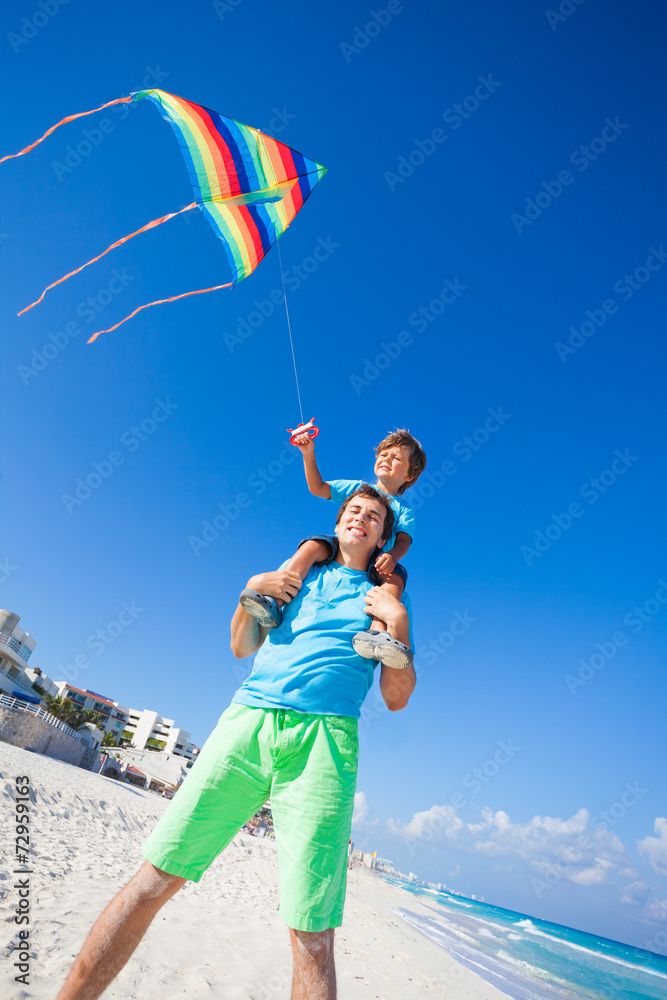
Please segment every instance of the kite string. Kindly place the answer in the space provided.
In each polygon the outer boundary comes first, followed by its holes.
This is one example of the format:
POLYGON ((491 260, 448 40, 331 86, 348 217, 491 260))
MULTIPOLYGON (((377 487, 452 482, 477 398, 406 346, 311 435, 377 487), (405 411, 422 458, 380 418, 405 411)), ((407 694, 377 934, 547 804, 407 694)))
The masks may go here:
POLYGON ((285 285, 280 248, 279 239, 277 245, 284 299, 291 350, 297 391, 298 401, 301 419, 301 424, 305 423, 301 399, 293 342, 285 285))

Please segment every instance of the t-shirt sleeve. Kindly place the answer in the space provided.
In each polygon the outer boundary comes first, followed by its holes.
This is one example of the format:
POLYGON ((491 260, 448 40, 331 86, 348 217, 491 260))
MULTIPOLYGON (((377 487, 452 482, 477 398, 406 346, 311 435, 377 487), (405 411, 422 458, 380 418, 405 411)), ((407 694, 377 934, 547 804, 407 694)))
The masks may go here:
POLYGON ((330 501, 340 504, 349 496, 362 485, 361 481, 332 480, 327 482, 330 485, 331 493, 330 501))
POLYGON ((401 532, 406 532, 414 542, 414 535, 415 513, 413 509, 406 505, 401 507, 400 515, 395 525, 395 529, 396 533, 401 532))

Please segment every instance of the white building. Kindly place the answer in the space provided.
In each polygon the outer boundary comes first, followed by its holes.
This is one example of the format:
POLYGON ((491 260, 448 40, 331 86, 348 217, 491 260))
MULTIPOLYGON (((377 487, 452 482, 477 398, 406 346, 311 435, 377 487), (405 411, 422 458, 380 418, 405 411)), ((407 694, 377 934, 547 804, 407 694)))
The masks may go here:
POLYGON ((38 704, 41 699, 33 684, 38 683, 49 694, 57 695, 56 685, 38 668, 32 668, 27 664, 36 645, 36 639, 19 627, 20 615, 0 609, 0 694, 19 697, 38 704))
POLYGON ((80 689, 65 681, 60 681, 55 685, 58 695, 69 699, 75 707, 82 710, 90 709, 102 716, 99 728, 104 732, 111 732, 118 742, 127 723, 128 715, 128 710, 102 695, 87 689, 80 689))
POLYGON ((142 750, 151 746, 168 754, 184 757, 190 761, 194 761, 200 749, 187 741, 191 733, 175 726, 174 720, 163 718, 156 711, 131 709, 128 711, 128 720, 125 726, 125 734, 131 734, 131 742, 137 750, 142 750))

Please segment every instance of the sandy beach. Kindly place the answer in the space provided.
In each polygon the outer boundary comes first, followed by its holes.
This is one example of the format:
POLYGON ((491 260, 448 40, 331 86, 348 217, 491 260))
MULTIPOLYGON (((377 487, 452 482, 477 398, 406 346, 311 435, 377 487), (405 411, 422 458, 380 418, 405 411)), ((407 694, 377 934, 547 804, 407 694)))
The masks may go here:
MULTIPOLYGON (((127 882, 143 861, 139 847, 169 803, 159 796, 3 743, 0 752, 3 797, 1 814, 2 888, 4 920, 9 948, 17 947, 19 927, 13 921, 19 893, 14 887, 14 816, 15 776, 28 775, 31 783, 30 966, 29 986, 11 982, 13 997, 54 998, 92 923, 115 893, 127 882)), ((278 915, 279 893, 276 843, 240 833, 197 885, 189 883, 160 912, 129 963, 103 996, 120 1000, 175 1000, 182 997, 264 1000, 290 997, 291 955, 286 927, 278 915)), ((451 959, 447 952, 411 928, 393 911, 397 906, 418 913, 432 912, 410 893, 389 884, 363 866, 350 871, 344 925, 335 933, 339 997, 408 1000, 429 996, 473 1000, 502 1000, 503 994, 451 959)), ((5 978, 15 975, 10 968, 16 956, 7 958, 5 978)))

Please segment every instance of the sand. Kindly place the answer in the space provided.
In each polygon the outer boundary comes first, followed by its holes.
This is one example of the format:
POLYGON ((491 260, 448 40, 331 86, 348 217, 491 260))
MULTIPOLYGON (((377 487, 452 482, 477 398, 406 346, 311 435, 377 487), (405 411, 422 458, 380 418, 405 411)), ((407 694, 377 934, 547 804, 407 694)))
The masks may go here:
MULTIPOLYGON (((28 775, 31 781, 30 970, 29 986, 11 982, 13 955, 4 967, 12 997, 54 998, 96 917, 142 863, 140 846, 168 804, 160 796, 0 742, 0 786, 3 794, 0 810, 1 893, 5 940, 14 948, 19 942, 14 913, 19 897, 14 885, 14 800, 16 775, 28 775)), ((188 883, 158 914, 142 943, 103 998, 157 1000, 224 998, 228 1000, 277 1000, 290 997, 291 957, 287 928, 278 915, 279 893, 276 843, 239 833, 198 884, 188 883)), ((390 1000, 414 1000, 425 997, 476 1000, 501 1000, 505 995, 451 959, 447 952, 407 925, 393 910, 397 907, 433 915, 416 897, 360 866, 350 871, 344 924, 336 933, 336 961, 339 997, 390 1000)))

